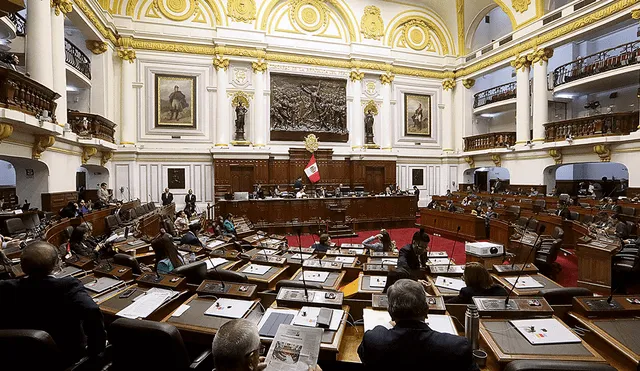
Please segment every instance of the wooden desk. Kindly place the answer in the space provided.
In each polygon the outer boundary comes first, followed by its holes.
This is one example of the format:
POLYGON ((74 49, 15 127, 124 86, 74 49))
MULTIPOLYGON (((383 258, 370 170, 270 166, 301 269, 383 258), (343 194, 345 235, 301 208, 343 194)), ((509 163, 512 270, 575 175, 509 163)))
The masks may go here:
MULTIPOLYGON (((427 296, 427 303, 429 307, 429 314, 446 314, 447 309, 445 305, 444 298, 440 296, 427 296)), ((388 299, 387 294, 372 294, 372 305, 373 309, 380 310, 388 310, 388 299)))
POLYGON ((585 317, 592 318, 597 317, 602 318, 640 316, 640 304, 633 304, 626 299, 635 300, 640 300, 640 295, 614 295, 610 303, 608 301, 608 297, 574 297, 572 301, 573 306, 572 307, 573 311, 585 317))
MULTIPOLYGON (((133 303, 134 299, 145 294, 150 289, 133 284, 135 285, 112 292, 109 295, 105 296, 99 305, 101 311, 107 320, 109 322, 110 322, 116 319, 116 313, 117 313, 133 303), (134 289, 135 291, 132 295, 127 298, 121 298, 120 295, 129 289, 134 289)), ((169 313, 173 312, 185 299, 186 291, 181 292, 181 293, 162 305, 144 319, 154 321, 160 321, 169 313)))
POLYGON ((580 287, 585 287, 598 292, 609 292, 611 288, 611 268, 613 255, 617 252, 620 247, 620 242, 611 240, 593 240, 588 243, 577 243, 576 254, 578 258, 578 278, 577 285, 580 287))
MULTIPOLYGON (((320 283, 324 289, 328 289, 337 290, 339 287, 345 274, 345 271, 325 271, 328 275, 325 281, 320 283)), ((302 276, 302 269, 298 269, 291 278, 291 280, 298 281, 302 282, 301 278, 302 276)), ((313 271, 317 273, 321 271, 313 271)), ((311 283, 308 280, 307 283, 311 283)))
MULTIPOLYGON (((535 296, 539 295, 541 289, 556 288, 561 288, 562 286, 545 276, 540 274, 533 274, 528 275, 544 286, 543 288, 533 288, 523 289, 515 288, 513 291, 514 294, 520 296, 535 296)), ((517 277, 517 274, 513 275, 500 275, 492 274, 492 277, 502 285, 508 290, 514 285, 510 283, 505 278, 517 277)), ((525 275, 520 276, 524 277, 525 275)))
POLYGON ((474 241, 481 240, 486 238, 485 223, 484 219, 471 214, 455 213, 430 209, 421 209, 421 226, 431 233, 436 233, 450 239, 455 239, 457 234, 458 241, 474 241), (459 225, 460 229, 458 235, 456 232, 459 225))
POLYGON ((640 319, 636 318, 626 318, 592 319, 587 318, 575 313, 569 313, 569 321, 575 322, 581 327, 588 330, 584 332, 583 340, 592 346, 610 362, 617 370, 628 371, 636 371, 640 364, 640 340, 638 337, 640 333, 640 319))
POLYGON ((251 265, 251 263, 247 263, 239 268, 237 271, 246 274, 250 282, 256 284, 260 290, 274 289, 277 281, 284 275, 288 268, 288 265, 282 266, 271 266, 267 272, 262 275, 255 274, 243 271, 251 265))
POLYGON ((501 319, 480 319, 480 341, 482 348, 488 352, 487 368, 493 370, 497 370, 501 369, 509 362, 516 360, 537 360, 544 359, 548 360, 567 361, 605 362, 605 359, 601 356, 590 346, 586 342, 568 344, 531 345, 507 320, 501 319))
MULTIPOLYGON (((459 291, 454 290, 435 286, 435 281, 436 279, 428 275, 427 280, 431 285, 430 287, 431 287, 435 296, 453 297, 459 295, 459 291)), ((459 279, 462 279, 462 276, 453 276, 449 275, 446 277, 451 277, 459 279)))
POLYGON ((374 276, 362 274, 359 278, 359 293, 364 294, 375 294, 382 293, 384 287, 373 287, 371 284, 373 279, 374 280, 382 279, 383 277, 378 275, 374 276))

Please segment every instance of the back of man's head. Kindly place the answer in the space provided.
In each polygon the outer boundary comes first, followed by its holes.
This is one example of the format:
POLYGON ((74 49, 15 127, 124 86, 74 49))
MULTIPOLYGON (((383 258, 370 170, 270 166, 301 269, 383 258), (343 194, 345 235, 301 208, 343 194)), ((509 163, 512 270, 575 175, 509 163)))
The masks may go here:
POLYGON ((413 320, 424 321, 428 312, 428 306, 426 300, 426 294, 420 283, 409 279, 400 279, 391 286, 388 290, 388 311, 391 317, 394 321, 409 320, 413 320))
POLYGON ((235 319, 221 326, 216 335, 213 341, 212 350, 215 366, 217 371, 255 370, 258 363, 259 356, 258 351, 260 347, 260 340, 257 327, 254 323, 244 319, 235 319))
POLYGON ((25 274, 33 278, 43 278, 52 273, 58 262, 58 254, 56 248, 52 245, 44 241, 37 241, 29 244, 25 247, 21 255, 21 267, 25 274))

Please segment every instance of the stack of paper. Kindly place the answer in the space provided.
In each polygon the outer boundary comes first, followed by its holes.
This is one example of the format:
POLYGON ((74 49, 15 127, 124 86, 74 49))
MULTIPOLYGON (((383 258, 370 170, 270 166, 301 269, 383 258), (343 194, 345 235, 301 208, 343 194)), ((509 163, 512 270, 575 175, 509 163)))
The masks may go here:
POLYGON ((466 285, 464 281, 460 279, 450 278, 441 276, 438 276, 435 282, 435 286, 439 287, 453 290, 458 291, 465 287, 466 287, 466 285))
POLYGON ((231 299, 225 298, 220 298, 212 305, 206 310, 204 314, 214 316, 230 318, 242 318, 252 306, 255 303, 252 301, 231 299))
POLYGON ((229 261, 223 258, 212 258, 214 259, 209 259, 205 260, 208 271, 209 270, 224 264, 228 262, 229 261))
POLYGON ((218 240, 213 240, 207 244, 207 247, 212 248, 214 248, 225 243, 224 241, 218 240))
POLYGON ((261 265, 255 264, 251 264, 243 270, 243 273, 245 273, 257 275, 263 275, 272 267, 270 266, 261 265))
POLYGON ((134 319, 141 318, 145 318, 155 311, 162 305, 170 300, 179 294, 180 292, 157 288, 152 288, 143 295, 141 295, 135 298, 133 303, 116 313, 117 316, 134 319))

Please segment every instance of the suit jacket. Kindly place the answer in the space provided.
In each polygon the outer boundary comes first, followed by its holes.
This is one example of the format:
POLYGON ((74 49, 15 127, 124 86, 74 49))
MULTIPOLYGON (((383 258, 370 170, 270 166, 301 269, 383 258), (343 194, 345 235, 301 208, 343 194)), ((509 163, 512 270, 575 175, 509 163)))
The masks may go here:
POLYGON ((193 232, 189 231, 182 236, 181 240, 181 244, 185 244, 198 246, 202 246, 201 242, 198 238, 193 232))
POLYGON ((397 263, 397 267, 405 269, 413 274, 426 264, 426 253, 422 256, 418 256, 414 251, 410 243, 400 249, 397 263))
POLYGON ((0 281, 0 300, 3 304, 0 308, 0 329, 37 329, 45 331, 51 336, 64 355, 69 364, 75 362, 85 355, 96 356, 105 349, 106 334, 100 309, 88 294, 79 280, 73 277, 57 278, 49 276, 43 279, 27 278, 0 281), (85 342, 87 347, 85 351, 85 342))
POLYGON ((395 327, 388 329, 382 326, 377 326, 373 329, 366 332, 358 349, 358 353, 366 370, 433 370, 464 371, 477 369, 472 359, 472 350, 467 338, 438 332, 433 330, 424 322, 408 320, 410 321, 398 321, 395 327))
POLYGON ((195 205, 196 201, 196 196, 193 194, 189 195, 188 193, 185 197, 185 202, 187 205, 191 204, 195 205))
POLYGON ((629 236, 629 231, 627 226, 625 222, 618 222, 615 226, 615 232, 616 236, 622 239, 627 239, 629 236))
POLYGON ((173 195, 170 191, 169 193, 162 193, 161 200, 162 200, 162 204, 163 206, 170 205, 173 201, 173 195))
POLYGON ((507 292, 505 288, 499 285, 494 285, 488 289, 484 289, 476 290, 470 287, 465 287, 461 289, 457 297, 453 297, 446 301, 447 303, 460 304, 473 304, 472 298, 475 296, 480 296, 484 297, 489 296, 506 296, 507 292))
POLYGON ((569 209, 565 207, 566 208, 563 208, 559 211, 558 216, 559 216, 566 220, 570 220, 572 219, 570 210, 569 209))
POLYGON ((314 250, 314 252, 323 252, 323 253, 330 249, 330 246, 322 244, 318 242, 316 243, 315 243, 311 246, 314 250))

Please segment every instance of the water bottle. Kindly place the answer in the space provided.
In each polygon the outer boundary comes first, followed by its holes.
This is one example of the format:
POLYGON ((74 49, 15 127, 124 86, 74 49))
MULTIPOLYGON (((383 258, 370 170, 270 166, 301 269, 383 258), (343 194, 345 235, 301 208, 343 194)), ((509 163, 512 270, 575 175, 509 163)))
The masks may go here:
POLYGON ((468 340, 472 347, 472 351, 479 348, 479 316, 477 308, 475 305, 468 305, 465 315, 465 336, 468 340))

